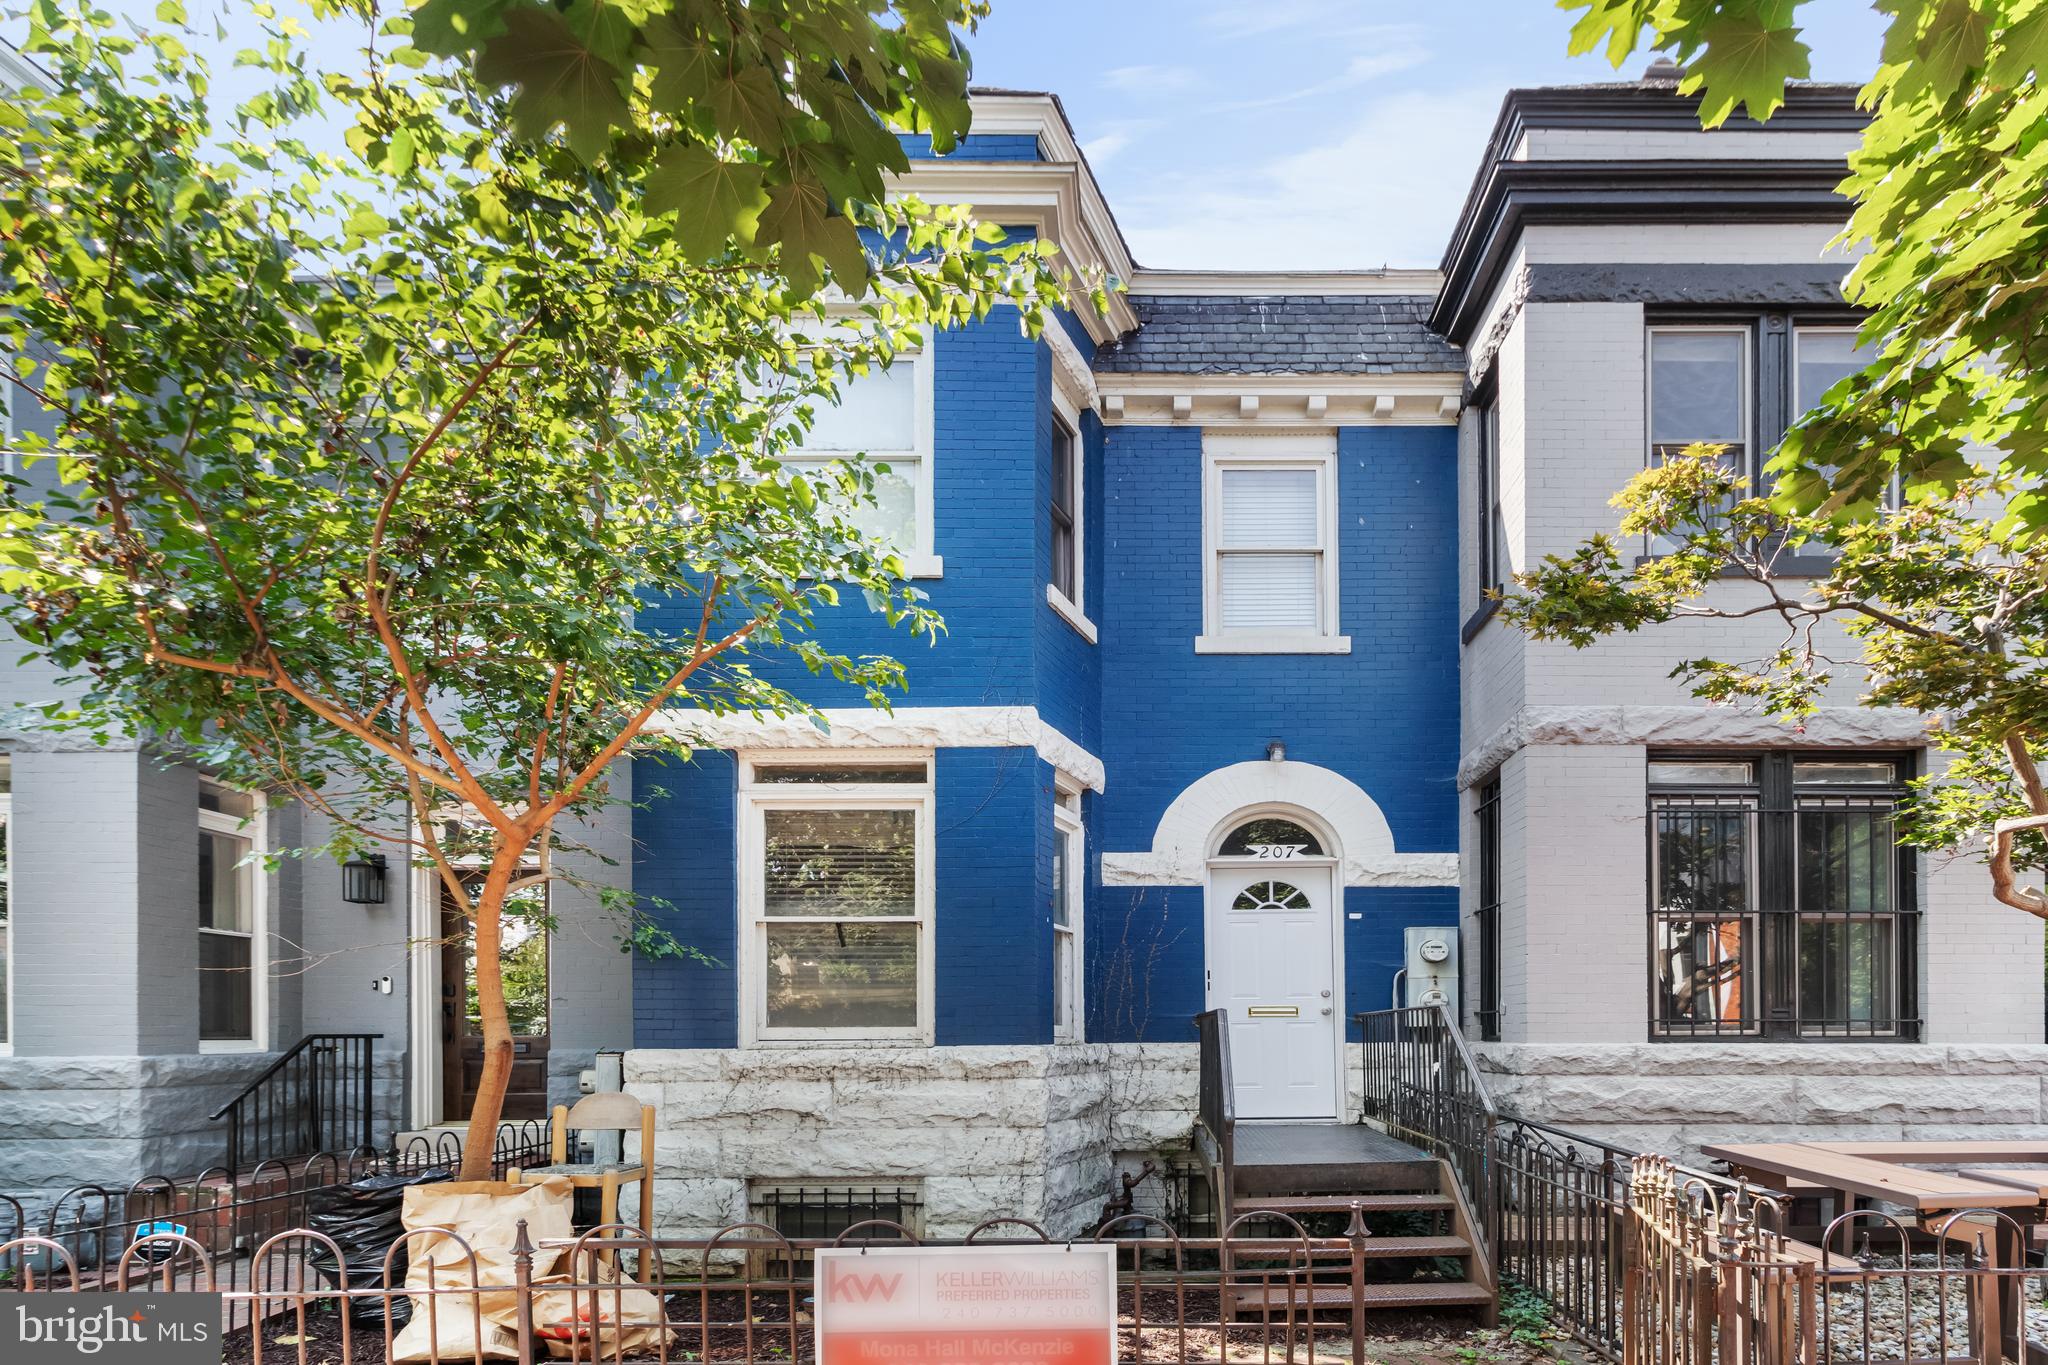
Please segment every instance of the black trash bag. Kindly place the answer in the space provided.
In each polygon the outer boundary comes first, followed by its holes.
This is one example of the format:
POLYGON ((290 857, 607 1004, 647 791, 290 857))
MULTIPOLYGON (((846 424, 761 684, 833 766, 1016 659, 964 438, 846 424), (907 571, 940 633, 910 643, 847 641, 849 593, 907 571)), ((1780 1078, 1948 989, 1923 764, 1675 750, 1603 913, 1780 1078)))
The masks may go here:
MULTIPOLYGON (((340 1267, 333 1252, 324 1243, 314 1242, 309 1258, 314 1267, 332 1279, 344 1268, 350 1290, 384 1289, 385 1254, 403 1234, 402 1205, 404 1191, 410 1187, 448 1180, 451 1172, 440 1167, 417 1171, 364 1177, 345 1185, 319 1189, 307 1197, 307 1226, 330 1239, 340 1251, 340 1267)), ((380 1296, 350 1299, 351 1322, 379 1328, 386 1322, 385 1301, 380 1296)), ((389 1325, 395 1330, 410 1320, 411 1300, 400 1296, 390 1299, 389 1325)), ((392 1290, 402 1288, 407 1268, 407 1253, 403 1248, 391 1260, 392 1290)))

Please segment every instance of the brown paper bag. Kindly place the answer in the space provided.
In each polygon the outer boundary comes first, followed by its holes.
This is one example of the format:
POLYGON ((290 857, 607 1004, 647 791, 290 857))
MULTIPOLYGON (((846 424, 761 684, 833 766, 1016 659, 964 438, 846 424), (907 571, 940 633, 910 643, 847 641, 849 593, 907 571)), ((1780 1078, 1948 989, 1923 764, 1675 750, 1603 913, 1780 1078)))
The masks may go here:
MULTIPOLYGON (((406 1189, 401 1217, 407 1233, 446 1228, 464 1240, 432 1230, 411 1240, 406 1289, 435 1287, 466 1290, 473 1284, 463 1240, 476 1257, 476 1285, 489 1287, 484 1292, 413 1296, 413 1318, 394 1338, 391 1365, 417 1365, 421 1362, 516 1358, 517 1307, 512 1247, 522 1218, 534 1247, 532 1320, 537 1338, 556 1356, 566 1356, 575 1342, 586 1359, 593 1328, 602 1354, 625 1352, 651 1351, 670 1336, 658 1296, 637 1287, 578 1293, 565 1288, 539 1289, 542 1285, 574 1285, 567 1247, 543 1249, 542 1241, 573 1239, 573 1190, 568 1180, 557 1177, 522 1186, 501 1182, 464 1182, 424 1185, 406 1189), (437 1299, 430 1324, 427 1303, 437 1299), (481 1314, 482 1340, 475 1330, 481 1314)), ((587 1254, 575 1270, 586 1284, 595 1262, 597 1284, 614 1284, 620 1278, 611 1264, 587 1254)))

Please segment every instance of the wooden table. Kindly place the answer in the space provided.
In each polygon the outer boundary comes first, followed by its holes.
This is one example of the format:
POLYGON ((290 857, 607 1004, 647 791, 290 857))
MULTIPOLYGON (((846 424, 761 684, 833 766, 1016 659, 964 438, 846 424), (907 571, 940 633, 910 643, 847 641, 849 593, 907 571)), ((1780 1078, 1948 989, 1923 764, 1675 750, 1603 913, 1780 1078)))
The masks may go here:
MULTIPOLYGON (((1741 1173, 1759 1173, 1906 1207, 1919 1216, 1979 1208, 2012 1209, 2039 1206, 2042 1198, 2031 1190, 1984 1179, 1923 1170, 1902 1164, 1910 1156, 1902 1154, 1913 1144, 1847 1144, 1802 1142, 1797 1143, 1713 1145, 1701 1148, 1705 1156, 1724 1161, 1741 1173), (1888 1154, 1881 1157, 1867 1153, 1880 1147, 1888 1154)), ((1978 1151, 1957 1156, 1974 1143, 1929 1143, 1930 1153, 1911 1153, 1910 1159, 1942 1162, 1999 1159, 1978 1151)), ((2031 1151, 2040 1152, 2039 1144, 2030 1144, 2031 1151)))
MULTIPOLYGON (((2038 1142, 1939 1140, 1924 1142, 1810 1142, 1703 1146, 1704 1155, 1726 1162, 1739 1175, 1780 1187, 1794 1184, 1836 1192, 1838 1214, 1850 1212, 1857 1196, 1907 1208, 1921 1228, 1971 1248, 1982 1245, 1988 1265, 1998 1268, 2023 1265, 2024 1244, 2009 1221, 1954 1217, 1966 1210, 2002 1211, 2023 1227, 2039 1225, 2048 1195, 2048 1169, 1988 1170, 1978 1166, 1959 1174, 1919 1169, 1904 1163, 2048 1162, 2048 1147, 2038 1142)), ((2020 1322, 2017 1285, 1999 1277, 1986 1277, 1973 1319, 1973 1352, 1985 1362, 1997 1358, 1990 1341, 2004 1335, 2004 1350, 2018 1358, 2021 1332, 1981 1334, 1979 1324, 2020 1322)), ((1852 1225, 1841 1225, 1846 1252, 1852 1225)))

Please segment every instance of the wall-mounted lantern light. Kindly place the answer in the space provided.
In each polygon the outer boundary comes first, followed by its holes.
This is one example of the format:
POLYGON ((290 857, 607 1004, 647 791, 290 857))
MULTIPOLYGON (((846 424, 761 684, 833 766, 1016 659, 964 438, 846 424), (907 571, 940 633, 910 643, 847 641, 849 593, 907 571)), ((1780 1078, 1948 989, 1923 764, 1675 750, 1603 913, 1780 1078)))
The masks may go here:
POLYGON ((343 901, 354 904, 383 904, 386 900, 386 878, 387 860, 383 854, 371 854, 346 861, 342 866, 343 880, 343 901))
POLYGON ((1283 741, 1276 739, 1268 742, 1266 749, 1266 757, 1269 762, 1284 762, 1286 758, 1286 750, 1283 741))

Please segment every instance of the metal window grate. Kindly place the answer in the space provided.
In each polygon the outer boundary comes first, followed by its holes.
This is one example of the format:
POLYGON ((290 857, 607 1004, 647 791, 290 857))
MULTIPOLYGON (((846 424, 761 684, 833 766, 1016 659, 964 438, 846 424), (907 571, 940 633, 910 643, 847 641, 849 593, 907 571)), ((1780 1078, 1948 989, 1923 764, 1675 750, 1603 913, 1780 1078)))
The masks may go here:
MULTIPOLYGON (((845 1236, 848 1242, 900 1240, 891 1227, 861 1224, 896 1224, 915 1237, 923 1234, 923 1192, 921 1184, 807 1184, 757 1183, 750 1186, 749 1199, 753 1218, 791 1239, 833 1240, 845 1236)), ((809 1263, 810 1253, 798 1249, 793 1258, 796 1263, 809 1263)))
POLYGON ((1699 760, 1674 783, 1685 760, 1654 760, 1648 804, 1651 1037, 1742 1039, 1913 1039, 1920 1032, 1914 995, 1918 925, 1911 854, 1897 839, 1893 816, 1907 773, 1904 760, 1802 755, 1779 751, 1745 756, 1741 763, 1699 760))

